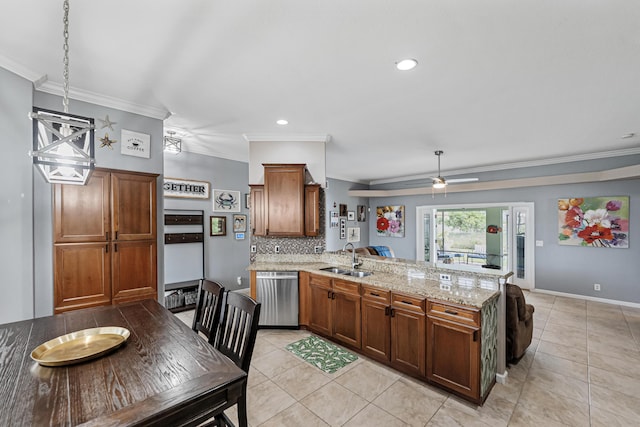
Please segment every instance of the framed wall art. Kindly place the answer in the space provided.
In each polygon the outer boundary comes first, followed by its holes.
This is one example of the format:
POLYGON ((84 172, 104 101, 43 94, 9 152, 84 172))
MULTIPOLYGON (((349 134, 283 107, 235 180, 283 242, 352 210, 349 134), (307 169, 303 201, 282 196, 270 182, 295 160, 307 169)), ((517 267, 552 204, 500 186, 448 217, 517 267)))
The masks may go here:
POLYGON ((338 211, 330 211, 330 228, 338 228, 339 226, 339 215, 338 211))
POLYGON ((240 201, 240 191, 222 190, 213 189, 213 212, 240 212, 241 208, 240 201))
POLYGON ((358 227, 351 227, 347 228, 347 242, 350 242, 355 243, 360 241, 360 228, 358 227))
POLYGON ((210 194, 210 186, 209 182, 165 177, 163 184, 163 192, 165 198, 182 198, 203 199, 208 199, 210 194))
POLYGON ((226 216, 210 216, 210 236, 226 236, 226 216))
POLYGON ((629 196, 609 196, 607 197, 587 197, 558 199, 558 225, 559 229, 558 242, 561 245, 611 248, 629 248, 629 196))
POLYGON ((346 219, 344 218, 340 218, 340 239, 345 239, 346 237, 346 219))
POLYGON ((246 222, 247 216, 242 214, 234 214, 233 217, 233 230, 235 233, 242 232, 246 232, 247 226, 246 222))
POLYGON ((121 131, 121 154, 146 158, 150 158, 150 135, 123 129, 121 131))
POLYGON ((355 221, 355 211, 348 211, 347 214, 347 220, 350 221, 355 221))
POLYGON ((376 213, 377 217, 376 224, 376 231, 378 236, 391 237, 404 237, 404 205, 399 205, 397 206, 380 206, 376 208, 376 213))
POLYGON ((357 205, 357 221, 360 222, 365 222, 366 220, 366 207, 363 205, 357 205))

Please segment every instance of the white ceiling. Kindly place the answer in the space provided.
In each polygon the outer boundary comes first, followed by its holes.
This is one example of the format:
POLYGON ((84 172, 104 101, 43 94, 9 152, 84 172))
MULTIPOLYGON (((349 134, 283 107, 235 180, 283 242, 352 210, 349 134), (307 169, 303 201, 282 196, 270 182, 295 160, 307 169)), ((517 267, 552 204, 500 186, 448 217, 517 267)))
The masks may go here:
MULTIPOLYGON (((640 132, 640 1, 636 0, 122 0, 70 0, 70 79, 74 94, 90 93, 104 98, 105 106, 116 103, 150 109, 156 117, 171 113, 164 126, 181 131, 187 151, 248 162, 248 142, 242 135, 273 135, 274 139, 327 134, 327 176, 363 182, 434 173, 438 166, 433 151, 441 148, 443 173, 514 162, 617 151, 640 148, 640 137, 621 139, 623 134, 640 132), (397 71, 393 63, 408 56, 419 60, 419 67, 409 72, 397 71), (291 123, 284 128, 274 122, 283 117, 291 123)), ((48 87, 58 87, 62 80, 62 0, 0 0, 3 18, 0 27, 0 65, 48 87)))

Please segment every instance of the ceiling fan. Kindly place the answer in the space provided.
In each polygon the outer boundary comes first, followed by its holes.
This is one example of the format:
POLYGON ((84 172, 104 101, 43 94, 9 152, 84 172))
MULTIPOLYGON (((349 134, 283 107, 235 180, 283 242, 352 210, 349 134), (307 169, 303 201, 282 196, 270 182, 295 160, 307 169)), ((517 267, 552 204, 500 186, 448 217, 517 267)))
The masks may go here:
POLYGON ((438 159, 438 177, 432 177, 432 187, 435 189, 441 189, 446 188, 447 184, 451 183, 470 182, 478 181, 478 178, 465 178, 445 180, 441 175, 440 168, 440 157, 443 153, 443 150, 438 150, 434 152, 438 159))

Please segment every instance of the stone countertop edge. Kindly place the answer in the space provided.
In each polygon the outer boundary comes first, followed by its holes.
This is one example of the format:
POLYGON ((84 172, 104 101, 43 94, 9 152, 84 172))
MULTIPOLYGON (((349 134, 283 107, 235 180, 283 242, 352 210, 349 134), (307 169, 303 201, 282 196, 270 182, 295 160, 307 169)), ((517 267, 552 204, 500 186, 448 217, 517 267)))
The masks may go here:
POLYGON ((450 290, 441 289, 439 282, 427 279, 413 278, 397 274, 375 271, 369 276, 358 278, 321 270, 321 268, 336 266, 350 270, 349 266, 343 266, 321 262, 301 263, 258 262, 250 265, 246 270, 253 271, 302 271, 350 281, 392 291, 410 293, 433 299, 480 308, 499 296, 500 292, 496 290, 489 290, 476 287, 471 288, 452 285, 450 290))

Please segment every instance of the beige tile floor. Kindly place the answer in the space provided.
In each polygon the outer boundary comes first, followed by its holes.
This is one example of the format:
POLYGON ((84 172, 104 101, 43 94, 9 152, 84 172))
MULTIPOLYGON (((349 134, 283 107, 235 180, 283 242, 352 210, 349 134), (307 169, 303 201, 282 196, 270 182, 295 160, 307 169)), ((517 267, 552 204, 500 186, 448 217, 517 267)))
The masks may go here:
MULTIPOLYGON (((286 351, 283 346, 309 335, 308 331, 259 330, 248 382, 248 418, 251 427, 344 426, 348 427, 441 426, 640 426, 640 309, 527 292, 526 301, 534 305, 534 339, 525 356, 516 364, 509 367, 507 384, 496 384, 481 408, 363 357, 332 374, 326 374, 286 351)), ((184 312, 176 315, 190 325, 194 312, 184 312)))

